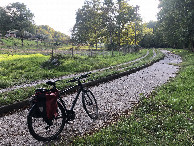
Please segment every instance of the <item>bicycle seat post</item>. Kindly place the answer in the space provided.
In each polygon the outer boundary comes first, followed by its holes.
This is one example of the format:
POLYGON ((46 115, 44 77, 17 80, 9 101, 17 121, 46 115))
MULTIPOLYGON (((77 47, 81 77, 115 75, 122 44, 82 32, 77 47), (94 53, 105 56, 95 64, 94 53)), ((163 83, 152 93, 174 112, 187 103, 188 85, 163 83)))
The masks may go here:
POLYGON ((82 84, 79 78, 78 80, 78 85, 82 91, 83 88, 82 84))

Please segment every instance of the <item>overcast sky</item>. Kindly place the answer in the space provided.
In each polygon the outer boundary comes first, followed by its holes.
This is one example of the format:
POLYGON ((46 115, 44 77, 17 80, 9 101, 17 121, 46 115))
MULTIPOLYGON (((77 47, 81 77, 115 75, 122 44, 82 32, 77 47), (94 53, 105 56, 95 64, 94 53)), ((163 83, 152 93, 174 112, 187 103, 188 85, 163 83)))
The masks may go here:
MULTIPOLYGON (((9 4, 9 3, 18 2, 24 3, 31 11, 35 16, 34 20, 35 20, 36 25, 48 25, 56 30, 66 34, 69 35, 71 34, 70 30, 71 30, 75 23, 76 11, 83 6, 85 0, 0 0, 0 6, 5 6, 9 4)), ((139 5, 140 7, 139 12, 144 22, 147 22, 151 20, 157 20, 156 16, 158 11, 157 5, 158 7, 158 0, 129 0, 129 4, 133 5, 134 6, 139 5)))

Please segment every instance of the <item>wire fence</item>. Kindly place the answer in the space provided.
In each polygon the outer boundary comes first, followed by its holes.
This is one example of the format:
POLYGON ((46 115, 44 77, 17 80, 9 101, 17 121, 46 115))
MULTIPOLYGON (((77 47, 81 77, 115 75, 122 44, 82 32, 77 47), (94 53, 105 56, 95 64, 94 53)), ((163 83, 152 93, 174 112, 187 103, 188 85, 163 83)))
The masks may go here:
POLYGON ((37 47, 37 48, 33 46, 32 49, 30 46, 29 48, 16 46, 4 47, 0 46, 0 54, 6 54, 10 55, 21 54, 38 54, 49 55, 53 56, 57 54, 65 55, 69 55, 72 57, 76 56, 77 55, 93 57, 100 55, 104 57, 107 56, 114 56, 115 54, 120 55, 125 55, 125 54, 134 52, 138 51, 137 49, 133 48, 121 48, 116 50, 117 53, 114 52, 116 51, 110 50, 112 51, 104 49, 80 49, 77 47, 73 47, 66 49, 61 49, 61 47, 53 46, 41 46, 37 47))
MULTIPOLYGON (((100 55, 105 57, 106 56, 113 56, 115 55, 115 51, 108 51, 104 49, 97 50, 93 49, 74 49, 74 48, 62 50, 63 49, 53 48, 47 48, 29 49, 19 49, 16 47, 11 47, 9 48, 0 48, 0 54, 16 55, 17 54, 38 54, 49 55, 53 56, 57 54, 66 55, 71 55, 69 56, 73 57, 77 55, 92 57, 94 57, 100 55)), ((131 49, 119 49, 118 51, 117 49, 117 54, 122 55, 126 55, 124 54, 135 52, 131 49)))

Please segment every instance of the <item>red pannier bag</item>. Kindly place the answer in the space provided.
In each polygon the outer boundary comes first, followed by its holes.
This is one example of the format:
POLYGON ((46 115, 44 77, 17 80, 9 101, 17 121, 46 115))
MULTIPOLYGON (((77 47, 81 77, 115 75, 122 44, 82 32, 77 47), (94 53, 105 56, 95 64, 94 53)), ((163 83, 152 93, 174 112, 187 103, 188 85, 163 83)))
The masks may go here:
POLYGON ((47 93, 46 94, 46 110, 47 118, 49 119, 53 119, 51 118, 57 117, 58 113, 57 112, 58 105, 57 107, 57 99, 59 95, 59 93, 57 89, 51 92, 47 93))

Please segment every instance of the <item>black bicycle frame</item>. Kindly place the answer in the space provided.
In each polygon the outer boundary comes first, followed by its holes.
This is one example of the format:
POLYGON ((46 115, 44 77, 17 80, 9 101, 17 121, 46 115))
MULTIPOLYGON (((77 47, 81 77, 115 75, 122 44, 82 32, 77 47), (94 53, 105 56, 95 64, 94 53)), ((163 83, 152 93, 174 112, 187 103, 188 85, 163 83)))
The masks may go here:
MULTIPOLYGON (((72 103, 72 105, 70 109, 72 111, 74 108, 78 99, 81 92, 82 91, 84 91, 84 89, 81 82, 79 81, 81 80, 78 80, 78 84, 79 88, 76 96, 72 103)), ((66 112, 67 110, 67 109, 64 102, 60 96, 59 98, 60 102, 62 103, 63 107, 65 110, 66 112)))

